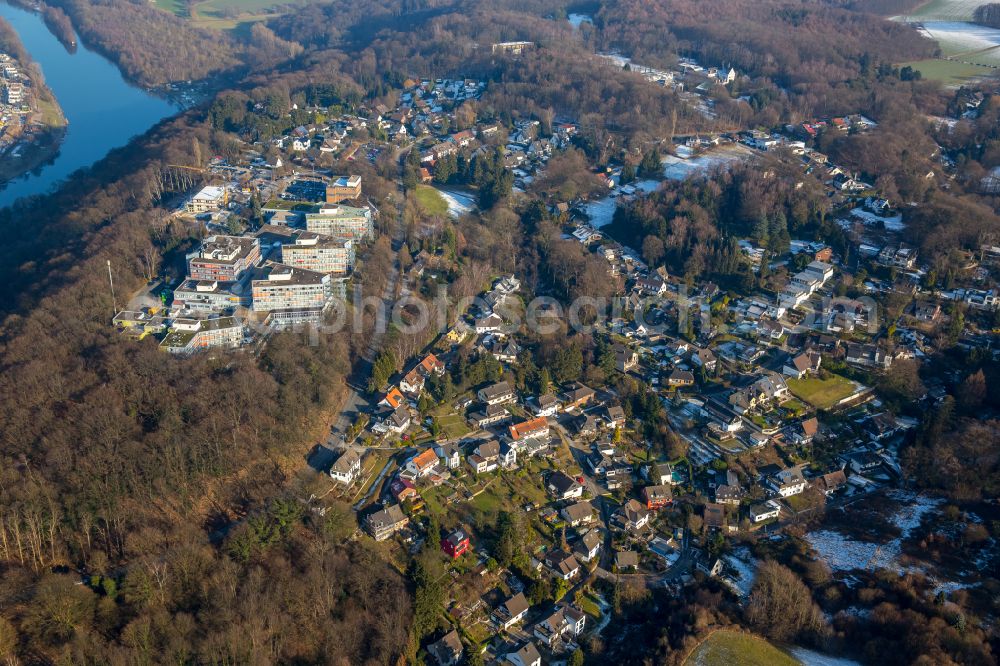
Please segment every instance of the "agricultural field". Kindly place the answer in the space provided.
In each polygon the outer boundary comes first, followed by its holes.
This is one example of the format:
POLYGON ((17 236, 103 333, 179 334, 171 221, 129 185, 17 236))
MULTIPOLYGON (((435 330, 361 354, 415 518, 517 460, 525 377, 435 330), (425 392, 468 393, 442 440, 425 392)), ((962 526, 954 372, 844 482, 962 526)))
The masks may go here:
POLYGON ((828 379, 821 379, 817 377, 813 377, 802 379, 788 379, 787 384, 790 392, 801 400, 820 410, 829 409, 844 399, 850 396, 859 389, 859 385, 839 375, 829 375, 828 379))
POLYGON ((684 662, 684 666, 798 666, 801 662, 762 638, 734 631, 719 630, 715 632, 699 645, 684 662))
POLYGON ((898 16, 893 19, 917 24, 920 31, 928 38, 938 42, 943 59, 926 60, 907 64, 921 71, 924 78, 937 80, 947 85, 956 86, 981 77, 995 75, 1000 67, 1000 30, 977 25, 971 22, 975 8, 984 2, 980 0, 932 0, 907 15, 898 16))
POLYGON ((187 4, 181 0, 153 0, 154 5, 160 9, 188 19, 197 27, 221 30, 236 30, 256 22, 272 18, 282 13, 277 7, 287 8, 288 3, 278 2, 274 0, 201 0, 187 4))
POLYGON ((980 0, 932 0, 918 7, 906 16, 894 17, 898 19, 912 21, 970 21, 977 6, 984 3, 980 0))
POLYGON ((991 67, 964 63, 959 61, 940 59, 927 59, 923 60, 904 63, 900 66, 910 66, 914 69, 920 71, 923 78, 940 82, 946 86, 953 87, 958 87, 972 83, 984 77, 996 75, 997 71, 991 67))

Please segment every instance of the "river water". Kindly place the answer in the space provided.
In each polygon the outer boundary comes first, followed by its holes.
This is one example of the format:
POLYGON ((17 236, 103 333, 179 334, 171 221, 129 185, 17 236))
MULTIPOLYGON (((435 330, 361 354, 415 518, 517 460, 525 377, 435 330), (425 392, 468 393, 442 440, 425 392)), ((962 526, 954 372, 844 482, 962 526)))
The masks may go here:
MULTIPOLYGON (((78 41, 76 52, 70 54, 48 29, 39 14, 0 2, 0 15, 12 24, 29 54, 41 67, 45 80, 69 121, 67 131, 54 161, 6 184, 0 192, 0 206, 6 206, 23 196, 47 193, 78 169, 91 165, 106 155, 111 149, 125 145, 131 138, 142 133, 160 120, 175 113, 179 108, 172 103, 126 82, 116 66, 78 41)), ((4 155, 1 159, 17 159, 4 155)))

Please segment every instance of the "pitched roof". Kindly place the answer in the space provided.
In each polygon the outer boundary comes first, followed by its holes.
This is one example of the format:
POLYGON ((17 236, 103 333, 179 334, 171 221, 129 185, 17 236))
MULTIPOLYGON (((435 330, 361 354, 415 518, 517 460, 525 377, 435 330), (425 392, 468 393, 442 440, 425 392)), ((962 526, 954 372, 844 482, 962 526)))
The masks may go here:
POLYGON ((619 568, 632 567, 638 567, 639 563, 639 555, 636 551, 621 551, 616 553, 615 558, 615 563, 619 568))
POLYGON ((523 592, 522 592, 515 595, 503 603, 503 607, 510 617, 514 617, 528 610, 529 604, 523 592))
POLYGON ((439 461, 437 455, 431 447, 423 451, 412 458, 411 462, 420 470, 428 469, 439 461))
POLYGON ((567 518, 572 521, 578 521, 586 519, 593 515, 593 507, 590 502, 581 501, 570 505, 563 508, 562 511, 567 518))
POLYGON ((707 527, 722 527, 725 523, 725 511, 723 505, 712 503, 706 503, 704 507, 704 522, 707 527))
POLYGON ((535 432, 548 428, 548 420, 544 417, 539 417, 513 425, 509 427, 511 438, 515 440, 519 440, 528 436, 535 432))
POLYGON ((429 354, 420 362, 419 367, 423 368, 427 372, 435 372, 444 368, 444 364, 433 354, 429 354))
POLYGON ((387 393, 384 398, 384 401, 388 403, 391 408, 397 408, 406 400, 402 393, 397 387, 392 387, 387 393))

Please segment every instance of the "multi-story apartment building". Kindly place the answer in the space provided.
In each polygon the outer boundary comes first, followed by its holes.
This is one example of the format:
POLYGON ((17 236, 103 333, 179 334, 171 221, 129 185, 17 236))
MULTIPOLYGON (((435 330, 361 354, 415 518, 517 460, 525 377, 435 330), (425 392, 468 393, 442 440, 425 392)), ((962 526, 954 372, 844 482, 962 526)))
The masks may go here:
POLYGON ((216 235, 205 239, 197 250, 187 255, 189 277, 196 280, 227 282, 237 282, 246 270, 257 265, 260 259, 260 246, 257 238, 216 235))
POLYGON ((339 203, 346 200, 358 199, 361 195, 361 176, 355 175, 334 178, 326 187, 326 203, 339 203))
POLYGON ((259 276, 252 280, 252 308, 254 312, 269 313, 268 319, 269 323, 280 326, 320 321, 324 312, 331 302, 333 292, 331 275, 277 263, 269 262, 260 269, 259 276))
POLYGON ((292 235, 287 243, 281 245, 281 262, 292 267, 302 268, 322 273, 329 273, 337 275, 346 275, 353 268, 355 257, 354 242, 350 239, 329 237, 307 231, 301 231, 292 235))
POLYGON ((199 280, 187 278, 174 291, 173 306, 174 310, 185 310, 204 313, 229 311, 239 306, 249 307, 251 303, 249 290, 245 289, 246 284, 234 283, 221 283, 217 281, 199 280))
POLYGON ((374 234, 374 227, 371 209, 340 205, 336 206, 320 206, 317 212, 306 213, 306 230, 320 234, 340 238, 355 239, 359 240, 372 238, 374 234))
POLYGON ((23 102, 25 90, 23 84, 14 82, 6 83, 5 90, 5 102, 10 105, 15 105, 23 102))
POLYGON ((196 214, 218 210, 224 207, 228 202, 228 192, 225 187, 213 186, 205 186, 190 199, 186 205, 187 212, 196 214))
POLYGON ((171 324, 170 330, 160 345, 161 349, 174 354, 189 354, 201 350, 211 348, 232 348, 240 345, 244 338, 244 328, 242 322, 234 317, 222 317, 222 318, 202 320, 190 319, 175 319, 171 324))

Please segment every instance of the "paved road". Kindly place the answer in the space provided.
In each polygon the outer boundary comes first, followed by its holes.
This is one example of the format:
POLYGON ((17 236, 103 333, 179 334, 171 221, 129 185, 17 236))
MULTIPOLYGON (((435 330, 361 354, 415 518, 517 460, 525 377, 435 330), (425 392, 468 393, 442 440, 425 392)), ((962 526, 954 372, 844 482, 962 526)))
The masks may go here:
MULTIPOLYGON (((380 349, 385 331, 376 331, 372 338, 362 361, 355 370, 353 378, 354 384, 348 383, 349 392, 325 442, 318 444, 309 455, 307 461, 310 467, 319 472, 327 472, 336 458, 336 450, 344 444, 346 432, 362 412, 370 411, 373 406, 365 395, 358 390, 357 383, 367 376, 370 365, 380 349)), ((381 296, 387 314, 390 312, 400 277, 400 265, 397 257, 394 261, 391 273, 381 296)), ((405 231, 402 224, 402 212, 397 218, 393 233, 392 248, 397 251, 403 245, 405 231)))

